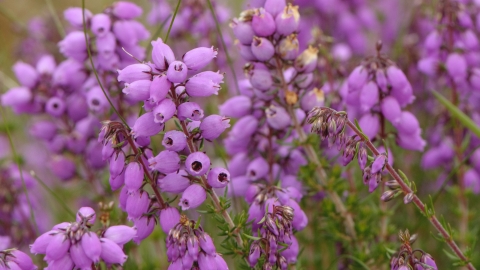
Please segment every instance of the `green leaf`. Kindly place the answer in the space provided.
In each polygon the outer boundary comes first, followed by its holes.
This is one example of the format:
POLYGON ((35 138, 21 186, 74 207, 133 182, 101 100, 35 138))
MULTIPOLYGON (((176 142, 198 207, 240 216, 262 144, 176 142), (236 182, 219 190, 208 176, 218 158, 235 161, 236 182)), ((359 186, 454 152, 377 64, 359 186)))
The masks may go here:
POLYGON ((437 92, 432 90, 433 95, 434 95, 441 104, 445 106, 452 116, 453 117, 460 121, 461 125, 462 124, 478 137, 480 138, 480 127, 476 125, 476 123, 456 106, 440 94, 437 92))
POLYGON ((260 237, 256 237, 246 234, 242 234, 249 239, 256 241, 261 240, 261 238, 260 237))

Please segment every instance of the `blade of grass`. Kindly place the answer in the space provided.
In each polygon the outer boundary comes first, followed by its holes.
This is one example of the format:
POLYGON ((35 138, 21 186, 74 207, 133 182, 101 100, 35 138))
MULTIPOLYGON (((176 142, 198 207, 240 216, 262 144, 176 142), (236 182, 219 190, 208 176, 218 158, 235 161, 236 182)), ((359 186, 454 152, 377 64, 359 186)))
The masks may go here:
POLYGON ((178 0, 177 5, 176 7, 172 18, 166 35, 164 39, 164 43, 166 43, 170 34, 171 30, 172 27, 177 14, 181 3, 181 0, 178 0))
POLYGON ((122 116, 117 110, 108 96, 98 75, 98 73, 94 65, 90 48, 88 41, 86 26, 85 17, 85 0, 82 0, 82 14, 83 30, 85 38, 85 41, 87 49, 89 61, 97 81, 101 89, 109 103, 112 108, 117 115, 123 123, 124 125, 128 127, 128 125, 125 120, 122 116))
POLYGON ((447 110, 451 113, 452 117, 456 118, 461 124, 467 128, 479 138, 480 138, 480 127, 476 125, 476 123, 469 117, 457 107, 439 93, 433 90, 431 91, 433 94, 441 104, 445 106, 447 110))
POLYGON ((228 49, 225 42, 222 31, 221 30, 219 22, 212 4, 210 0, 207 0, 208 5, 214 19, 216 27, 216 29, 220 38, 222 44, 223 50, 225 53, 227 60, 228 65, 230 69, 235 83, 236 89, 236 93, 238 96, 239 92, 239 86, 238 81, 235 70, 234 69, 232 60, 228 52, 228 49))
POLYGON ((39 233, 39 229, 35 219, 35 215, 33 209, 28 191, 26 186, 25 181, 21 167, 21 163, 19 158, 18 157, 16 150, 10 131, 9 126, 6 122, 6 114, 3 106, 0 106, 1 115, 5 125, 5 128, 10 146, 12 152, 13 158, 15 161, 17 165, 22 183, 22 187, 26 197, 29 208, 31 221, 34 227, 35 231, 35 232, 38 236, 39 233))
POLYGON ((31 176, 35 178, 37 181, 48 193, 54 197, 61 206, 62 206, 74 219, 76 215, 71 210, 61 198, 52 190, 38 177, 34 171, 30 171, 31 176))
MULTIPOLYGON (((66 34, 66 32, 59 17, 58 16, 52 3, 51 0, 45 0, 46 3, 50 13, 53 19, 57 30, 61 37, 64 37, 66 34)), ((83 16, 84 16, 83 12, 82 15, 83 16)))

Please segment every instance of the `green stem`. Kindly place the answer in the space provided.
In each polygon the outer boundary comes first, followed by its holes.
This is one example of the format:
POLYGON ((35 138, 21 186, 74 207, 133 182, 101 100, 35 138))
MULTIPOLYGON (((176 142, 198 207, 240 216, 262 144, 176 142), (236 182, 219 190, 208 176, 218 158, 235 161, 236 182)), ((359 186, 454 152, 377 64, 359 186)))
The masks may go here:
POLYGON ((177 14, 181 3, 181 0, 178 0, 177 5, 176 7, 171 21, 166 35, 164 39, 164 43, 166 43, 169 37, 171 30, 172 27, 177 14))
MULTIPOLYGON (((52 3, 51 0, 45 0, 46 3, 50 13, 53 19, 58 32, 62 38, 63 37, 66 35, 66 32, 57 13, 56 12, 52 3)), ((84 16, 83 12, 82 11, 82 16, 84 16)))

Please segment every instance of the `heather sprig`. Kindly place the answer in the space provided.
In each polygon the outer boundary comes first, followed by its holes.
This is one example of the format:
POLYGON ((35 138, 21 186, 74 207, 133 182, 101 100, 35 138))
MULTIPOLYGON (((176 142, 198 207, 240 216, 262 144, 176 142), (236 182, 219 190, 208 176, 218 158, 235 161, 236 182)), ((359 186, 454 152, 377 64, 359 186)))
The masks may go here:
MULTIPOLYGON (((395 179, 389 185, 395 193, 403 193, 404 197, 404 203, 408 204, 412 202, 416 205, 420 212, 426 216, 458 258, 465 265, 470 269, 476 269, 469 261, 452 237, 449 227, 445 228, 435 215, 434 206, 429 206, 423 203, 415 193, 416 188, 413 182, 409 181, 401 171, 397 172, 385 159, 365 134, 353 123, 349 120, 346 112, 338 112, 330 108, 324 107, 316 107, 309 114, 308 120, 312 125, 312 132, 319 134, 322 139, 331 139, 338 147, 344 151, 353 151, 353 157, 356 154, 355 145, 363 142, 367 149, 371 151, 374 156, 374 160, 371 165, 364 170, 364 176, 372 177, 372 172, 379 172, 386 171, 395 179), (345 135, 345 131, 347 127, 356 134, 352 136, 345 135), (341 126, 341 129, 329 129, 329 126, 341 126), (382 158, 383 162, 379 162, 382 158), (369 171, 365 172, 369 167, 369 171)), ((374 182, 376 186, 381 178, 374 177, 373 180, 369 180, 369 183, 374 182)), ((387 201, 391 200, 393 196, 388 196, 384 193, 381 197, 387 201)))

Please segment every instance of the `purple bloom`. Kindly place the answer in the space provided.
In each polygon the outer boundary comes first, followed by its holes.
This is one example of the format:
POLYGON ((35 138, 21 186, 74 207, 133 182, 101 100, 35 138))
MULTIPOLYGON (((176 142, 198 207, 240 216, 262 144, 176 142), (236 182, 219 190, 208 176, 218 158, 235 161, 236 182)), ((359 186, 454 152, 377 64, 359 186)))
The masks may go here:
POLYGON ((39 78, 39 75, 36 69, 30 65, 26 63, 19 61, 14 64, 12 68, 13 72, 14 72, 16 77, 22 86, 24 86, 27 88, 34 88, 39 78))
POLYGON ((206 139, 207 140, 213 140, 219 137, 223 131, 229 127, 230 127, 230 119, 219 115, 210 115, 203 120, 200 125, 200 130, 202 133, 202 137, 206 139))
POLYGON ((172 84, 165 75, 159 75, 161 76, 156 76, 154 77, 152 82, 151 82, 149 91, 151 100, 156 103, 159 102, 167 97, 168 92, 169 92, 172 85, 172 84))
POLYGON ((69 22, 69 24, 77 28, 82 28, 83 26, 83 21, 84 19, 87 23, 92 16, 92 14, 89 10, 85 9, 83 12, 82 8, 75 7, 71 7, 66 9, 63 14, 65 19, 69 22), (82 18, 82 14, 84 11, 85 18, 82 18))
POLYGON ((143 183, 144 174, 142 166, 137 162, 130 162, 126 167, 124 177, 125 181, 125 185, 128 189, 129 192, 133 192, 141 188, 141 187, 143 183))
POLYGON ((76 221, 80 223, 81 222, 85 221, 86 223, 87 224, 92 225, 95 223, 96 219, 96 214, 94 210, 92 208, 88 207, 82 207, 77 211, 76 216, 76 221))
POLYGON ((270 107, 265 110, 265 112, 269 126, 277 130, 283 130, 287 128, 291 123, 291 119, 288 113, 283 107, 271 105, 270 107))
POLYGON ((65 234, 61 232, 57 232, 54 236, 50 238, 50 243, 48 243, 48 245, 46 249, 46 255, 49 259, 54 261, 55 260, 61 259, 62 257, 66 255, 70 247, 70 242, 67 238, 65 234))
POLYGON ((128 96, 127 97, 131 100, 136 101, 140 101, 147 100, 150 96, 150 89, 152 82, 149 80, 140 80, 130 83, 125 83, 125 88, 121 91, 128 96))
POLYGON ((263 158, 261 157, 257 157, 257 158, 251 161, 247 168, 247 175, 252 181, 261 179, 267 175, 269 168, 267 161, 263 158))
POLYGON ((159 37, 156 41, 152 41, 152 60, 157 68, 160 70, 166 70, 170 64, 174 61, 175 61, 175 57, 173 52, 169 46, 162 41, 159 37))
POLYGON ((359 123, 360 127, 361 127, 363 132, 370 140, 374 138, 377 135, 380 128, 380 121, 378 115, 369 113, 367 113, 360 118, 359 123))
POLYGON ((138 80, 151 80, 151 67, 145 64, 133 64, 128 66, 121 70, 118 70, 118 81, 122 81, 127 83, 131 83, 138 80))
POLYGON ((178 194, 184 192, 187 187, 190 186, 190 180, 188 179, 188 175, 186 171, 182 170, 178 170, 180 171, 172 173, 166 175, 165 177, 158 179, 158 185, 163 192, 176 193, 178 194))
POLYGON ((241 96, 236 96, 229 99, 219 106, 219 113, 228 117, 232 117, 239 118, 249 114, 252 108, 252 102, 250 98, 246 96, 240 95, 241 96))
POLYGON ((264 8, 259 8, 255 13, 253 16, 251 25, 253 30, 255 34, 256 35, 260 37, 266 37, 271 35, 275 33, 276 28, 275 21, 271 14, 267 12, 264 8))
POLYGON ((264 64, 260 63, 254 63, 256 64, 252 64, 252 68, 248 73, 249 78, 250 82, 253 87, 263 91, 266 91, 270 89, 273 84, 273 81, 270 72, 266 66, 264 64))
POLYGON ((112 9, 112 13, 117 17, 121 19, 127 20, 134 19, 142 15, 142 8, 134 3, 125 1, 118 1, 113 4, 112 9))
POLYGON ((370 110, 373 106, 379 102, 379 95, 378 86, 372 81, 370 81, 364 85, 361 91, 360 98, 361 110, 366 111, 370 110))
POLYGON ((167 77, 170 82, 175 83, 180 83, 185 81, 187 77, 188 71, 187 67, 184 62, 178 61, 174 61, 169 65, 167 73, 167 77))
POLYGON ((215 50, 212 45, 212 47, 211 48, 205 47, 201 47, 193 49, 184 54, 181 60, 185 63, 189 70, 195 71, 199 71, 205 67, 216 57, 218 53, 216 49, 215 50))
POLYGON ((252 42, 254 35, 254 33, 250 22, 244 22, 237 19, 233 19, 232 23, 230 23, 230 26, 233 30, 233 32, 236 38, 244 45, 250 45, 252 42))
POLYGON ((126 211, 128 214, 129 219, 135 219, 141 217, 141 215, 147 211, 150 201, 149 196, 147 192, 140 191, 136 191, 134 192, 128 196, 126 203, 126 211))
POLYGON ((4 94, 1 97, 1 102, 2 106, 17 106, 24 105, 28 103, 29 103, 32 98, 32 95, 31 90, 25 87, 17 87, 9 90, 4 94))
POLYGON ((175 130, 173 130, 165 133, 164 137, 162 141, 162 145, 166 148, 165 149, 173 151, 177 151, 177 152, 182 150, 186 147, 187 143, 187 138, 185 134, 183 132, 175 130))
POLYGON ((206 200, 206 193, 205 189, 201 186, 197 184, 193 184, 188 187, 183 193, 179 203, 179 207, 180 205, 184 211, 189 209, 193 209, 198 207, 199 206, 206 200))
POLYGON ((275 52, 274 46, 273 45, 268 39, 264 38, 262 38, 254 37, 251 48, 251 50, 254 56, 260 61, 267 61, 271 58, 272 58, 275 52))
POLYGON ((120 246, 122 246, 134 238, 137 234, 137 228, 135 227, 131 227, 123 225, 119 225, 115 226, 108 227, 108 229, 104 232, 103 237, 107 238, 120 246))
POLYGON ((131 132, 132 132, 134 138, 147 136, 148 137, 153 136, 160 132, 163 128, 163 124, 157 124, 155 121, 154 113, 153 112, 149 112, 142 115, 136 120, 131 132))
POLYGON ((208 174, 207 178, 208 184, 214 188, 222 188, 228 185, 228 184, 230 180, 230 174, 226 169, 222 168, 212 168, 208 174))
POLYGON ((348 79, 348 91, 351 92, 359 90, 361 90, 367 82, 368 74, 367 70, 362 66, 357 66, 352 72, 349 76, 348 79))
POLYGON ((145 217, 141 217, 141 218, 134 220, 134 222, 136 229, 136 233, 133 238, 133 241, 138 244, 144 239, 148 237, 153 231, 155 227, 156 223, 154 218, 145 217))
POLYGON ((161 210, 159 219, 160 221, 160 225, 165 234, 168 234, 171 229, 175 227, 174 226, 178 224, 180 220, 180 215, 177 209, 172 207, 168 207, 166 208, 161 210))
POLYGON ((87 58, 87 51, 84 32, 78 31, 74 31, 67 34, 63 40, 59 42, 59 50, 65 57, 74 59, 81 62, 87 58))
POLYGON ((204 116, 204 112, 198 104, 194 102, 187 102, 180 104, 177 108, 177 116, 179 120, 183 121, 187 119, 190 119, 195 121, 199 121, 204 116))
POLYGON ((70 256, 76 267, 83 269, 90 267, 91 267, 92 263, 92 261, 85 253, 84 249, 80 243, 76 243, 70 247, 70 256))
POLYGON ((185 85, 185 89, 188 95, 194 97, 207 97, 213 94, 217 96, 220 89, 220 83, 223 83, 223 74, 218 73, 210 71, 206 71, 198 74, 190 78, 185 85))
MULTIPOLYGON (((280 13, 275 17, 276 27, 277 33, 285 36, 297 31, 299 26, 300 16, 298 10, 298 6, 293 6, 290 4, 282 10, 284 11, 280 13)), ((267 4, 265 8, 268 12, 267 4)), ((276 13, 272 13, 273 16, 276 13)), ((275 2, 273 1, 268 1, 271 2, 275 2)))
POLYGON ((398 102, 395 98, 388 96, 390 97, 385 97, 382 101, 381 106, 381 110, 384 117, 395 125, 396 124, 400 121, 402 113, 400 106, 398 102))
POLYGON ((159 102, 159 103, 153 110, 154 116, 154 122, 157 123, 163 124, 173 117, 175 113, 176 109, 175 103, 171 100, 167 98, 159 102))
POLYGON ((102 13, 94 15, 91 19, 91 29, 94 34, 98 37, 101 37, 108 33, 111 27, 111 22, 110 17, 106 14, 102 13))
POLYGON ((205 174, 209 170, 210 166, 210 160, 208 156, 204 153, 202 152, 195 152, 190 154, 187 158, 185 162, 185 169, 190 175, 195 176, 200 176, 205 174))
POLYGON ((100 239, 101 245, 101 253, 100 258, 108 264, 118 264, 123 265, 127 258, 122 249, 116 243, 111 240, 107 238, 102 238, 100 239))
POLYGON ((86 256, 91 259, 95 263, 99 261, 101 253, 102 253, 100 241, 96 233, 92 232, 88 232, 82 236, 82 238, 81 243, 86 256))
POLYGON ((179 170, 180 166, 180 158, 176 152, 168 150, 163 150, 165 151, 160 152, 156 157, 148 159, 150 168, 166 174, 175 172, 175 171, 179 170))
POLYGON ((461 55, 457 53, 452 53, 447 57, 445 65, 449 75, 456 81, 460 81, 465 79, 467 75, 467 63, 464 57, 461 55))

